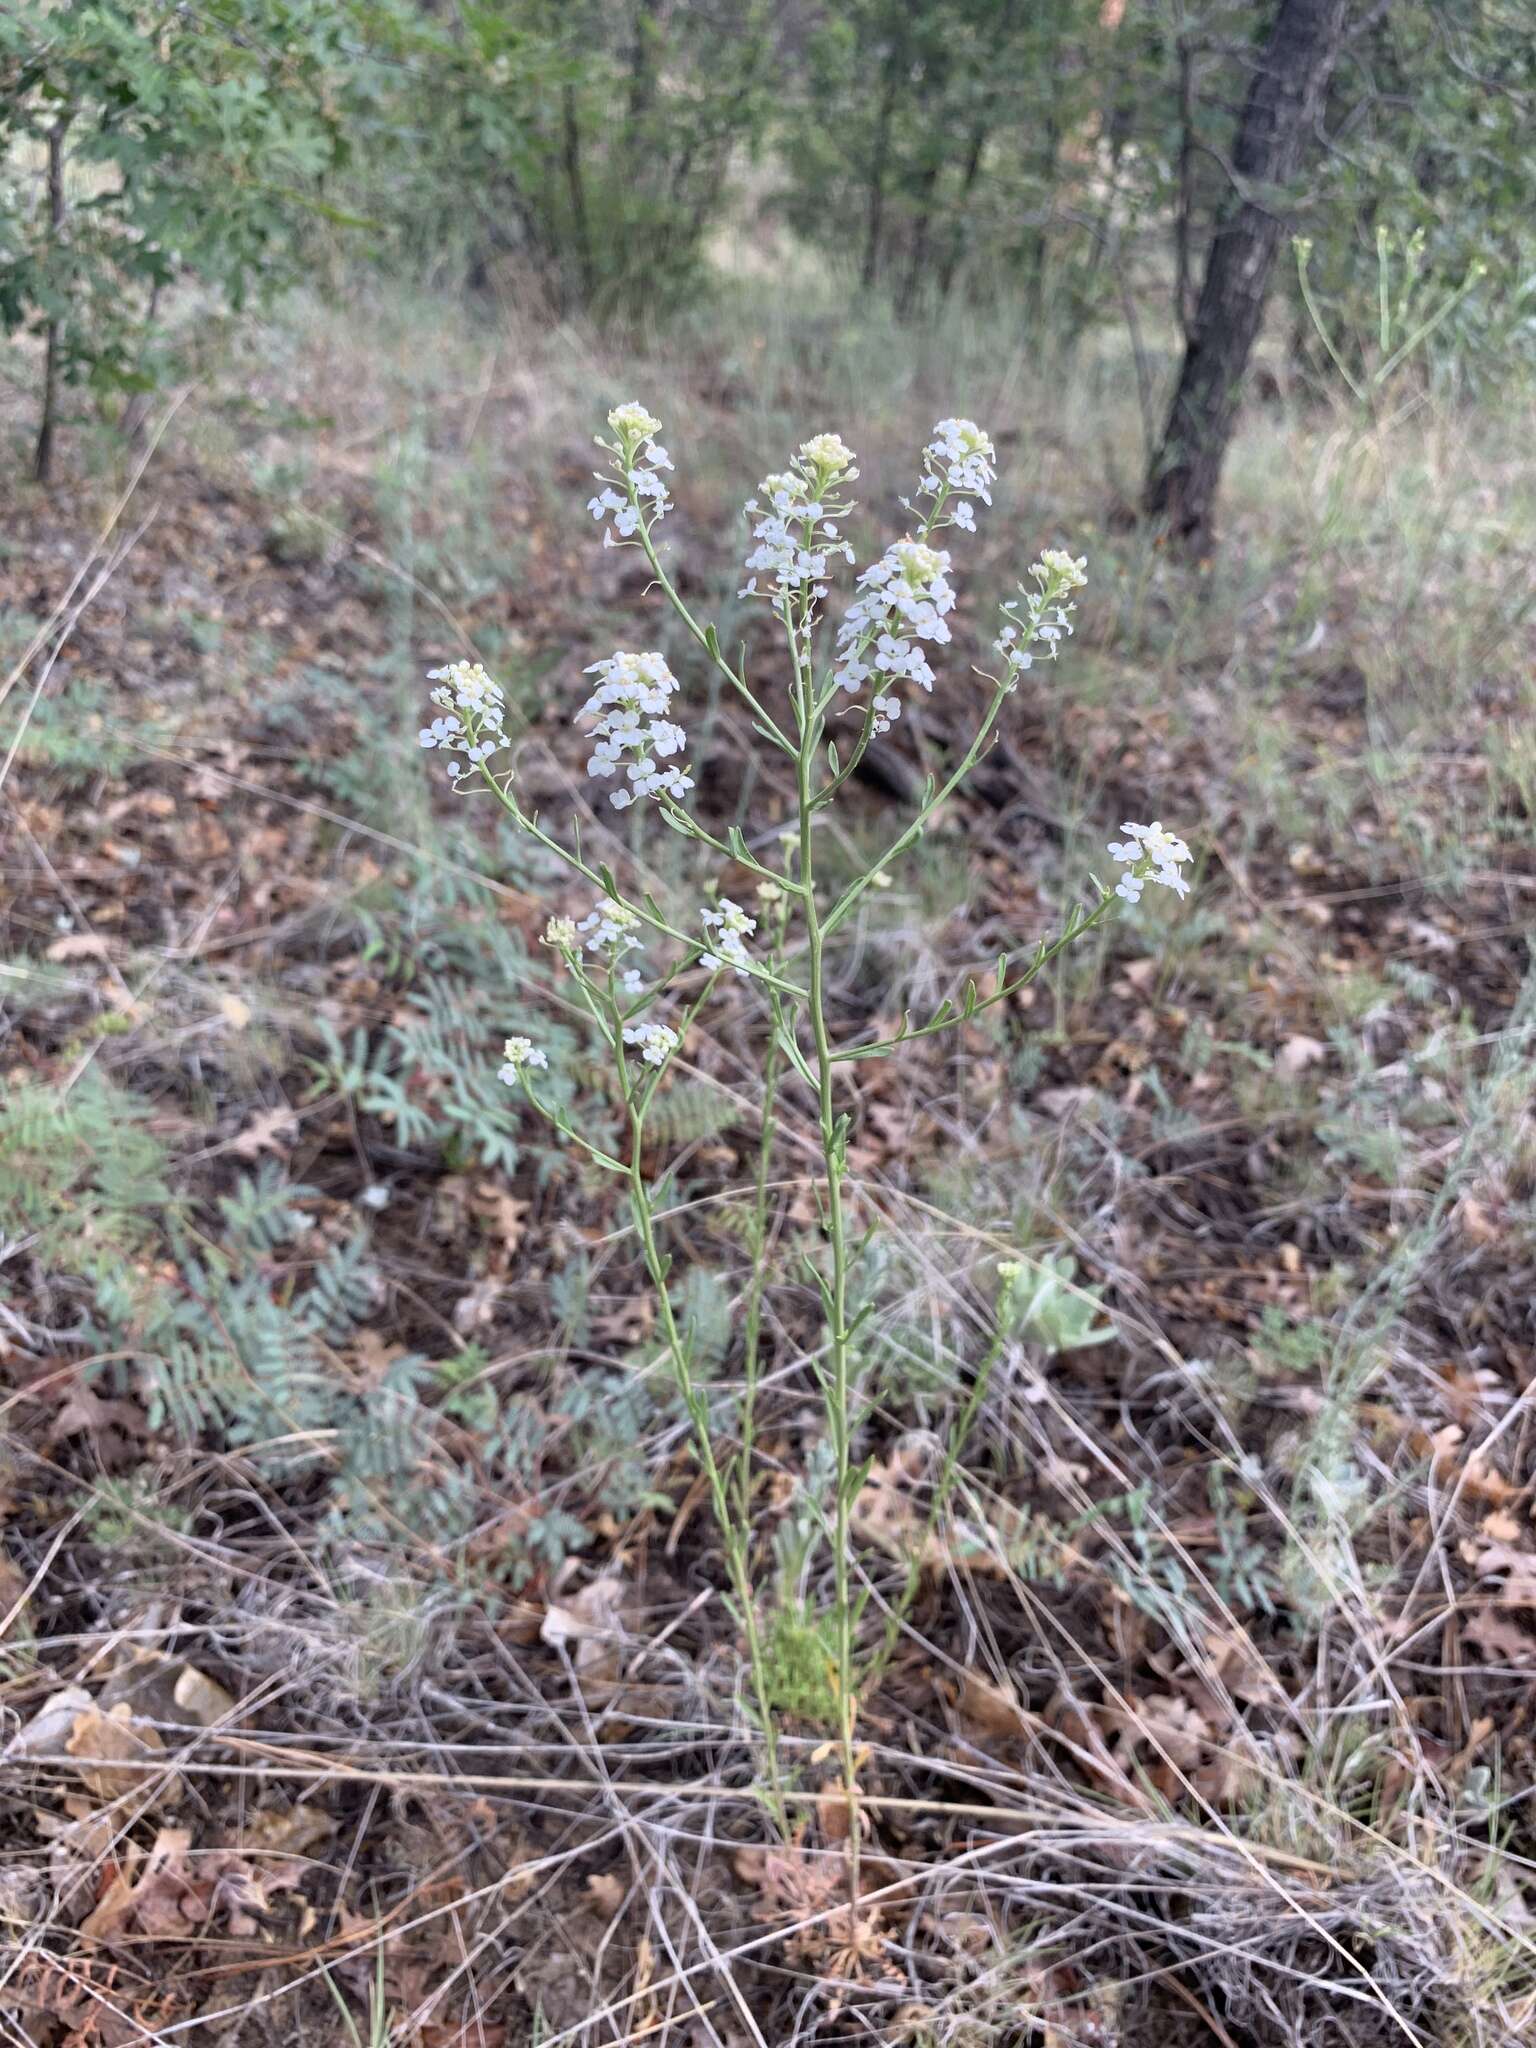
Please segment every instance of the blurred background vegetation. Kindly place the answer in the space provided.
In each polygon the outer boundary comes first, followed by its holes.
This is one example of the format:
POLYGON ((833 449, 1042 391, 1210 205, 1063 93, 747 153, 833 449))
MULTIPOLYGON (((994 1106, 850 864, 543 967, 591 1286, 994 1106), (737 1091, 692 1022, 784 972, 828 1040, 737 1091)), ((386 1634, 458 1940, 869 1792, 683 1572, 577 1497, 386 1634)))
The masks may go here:
MULTIPOLYGON (((198 9, 58 0, 0 16, 0 137, 9 178, 0 240, 0 319, 48 341, 40 466, 63 385, 139 393, 168 377, 190 340, 175 289, 195 284, 196 319, 338 266, 437 290, 447 308, 495 294, 522 310, 646 332, 737 288, 740 270, 779 273, 788 292, 854 311, 877 299, 912 326, 955 304, 1006 312, 1039 346, 1063 351, 1106 324, 1128 327, 1153 467, 1168 405, 1161 372, 1170 343, 1211 345, 1233 305, 1201 305, 1202 279, 1240 212, 1312 241, 1312 290, 1347 350, 1368 350, 1383 321, 1378 235, 1413 244, 1422 303, 1458 302, 1437 327, 1427 367, 1457 390, 1485 388, 1536 348, 1536 53, 1521 0, 1433 0, 1433 4, 1185 4, 1185 0, 721 0, 213 0, 198 9)), ((1280 266, 1272 375, 1318 376, 1330 368, 1288 263, 1280 266)))

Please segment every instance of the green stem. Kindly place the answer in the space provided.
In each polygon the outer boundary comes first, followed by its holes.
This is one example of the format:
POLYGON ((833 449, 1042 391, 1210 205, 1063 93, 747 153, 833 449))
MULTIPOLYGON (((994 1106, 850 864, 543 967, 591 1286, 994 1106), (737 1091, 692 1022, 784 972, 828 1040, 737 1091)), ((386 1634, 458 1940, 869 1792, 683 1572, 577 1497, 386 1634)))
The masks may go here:
POLYGON ((1112 892, 1104 894, 1091 912, 1075 911, 1057 938, 1040 944, 1028 968, 1011 981, 1002 980, 990 995, 966 1001, 956 1010, 947 1006, 930 1022, 904 1031, 890 1039, 840 1049, 833 1056, 837 1063, 887 1055, 914 1040, 949 1029, 1012 997, 1030 985, 1041 971, 1079 938, 1102 923, 1120 899, 1112 892))
POLYGON ((752 1266, 744 1310, 744 1381, 737 1474, 737 1499, 743 1527, 750 1525, 751 1470, 757 1393, 760 1369, 762 1313, 766 1283, 770 1175, 776 1127, 776 1109, 782 1054, 777 1035, 770 1035, 764 1055, 762 1113, 747 1245, 752 1266))
POLYGON ((884 1635, 865 1675, 866 1686, 874 1687, 886 1671, 920 1584, 925 1554, 947 1506, 959 1469, 960 1455, 990 1383, 992 1373, 1004 1347, 1004 1335, 999 1331, 975 1375, 973 1386, 960 1415, 948 1436, 943 1466, 934 1487, 926 1520, 909 1556, 905 1581, 901 1592, 888 1611, 884 1635))
POLYGON ((841 924, 873 882, 876 875, 882 872, 920 837, 928 820, 938 808, 963 782, 981 754, 1003 705, 1015 684, 1009 679, 996 684, 985 715, 962 760, 941 786, 928 797, 914 818, 899 836, 843 893, 826 918, 825 929, 829 935, 841 924))
MULTIPOLYGON (((480 764, 480 777, 520 828, 570 869, 581 876, 604 896, 621 903, 652 930, 697 953, 701 950, 699 939, 678 929, 646 903, 632 903, 617 893, 612 877, 590 866, 580 855, 565 847, 524 811, 505 785, 498 781, 484 762, 480 764)), ((806 992, 797 985, 781 979, 762 969, 754 969, 755 977, 784 994, 803 1000, 806 992)), ((785 887, 784 880, 764 869, 763 873, 785 887)))
POLYGON ((703 626, 695 619, 661 564, 651 533, 644 507, 633 484, 626 481, 626 490, 638 519, 638 542, 664 595, 691 636, 706 652, 719 673, 743 699, 763 733, 786 754, 794 754, 794 745, 754 696, 742 675, 723 658, 715 631, 703 626))
POLYGON ((850 757, 825 784, 815 800, 819 808, 831 802, 856 772, 874 735, 875 714, 872 700, 865 708, 860 732, 850 757))
MULTIPOLYGON (((629 1157, 625 1165, 629 1204, 655 1298, 675 1381, 687 1412, 726 1556, 727 1567, 747 1644, 749 1664, 763 1738, 768 1780, 767 1801, 781 1835, 788 1835, 788 1822, 776 1732, 768 1696, 765 1652, 760 1631, 749 1559, 750 1525, 744 1513, 739 1520, 732 1512, 731 1492, 714 1449, 707 1394, 696 1380, 689 1348, 676 1320, 667 1283, 670 1261, 659 1248, 649 1188, 642 1167, 645 1116, 669 1062, 664 1062, 649 1080, 632 1081, 623 1043, 617 1002, 613 1002, 614 1051, 630 1127, 629 1157)), ((686 1013, 678 1030, 678 1045, 714 984, 714 977, 686 1013)))
POLYGON ((837 1116, 833 1092, 834 1055, 825 1012, 825 933, 815 896, 813 843, 815 754, 819 727, 812 704, 803 707, 801 745, 798 758, 799 858, 809 964, 808 1014, 812 1033, 821 1148, 824 1162, 826 1226, 832 1268, 822 1287, 829 1328, 830 1365, 823 1393, 836 1470, 832 1536, 838 1675, 839 1744, 849 1823, 850 1883, 857 1897, 860 1832, 855 1754, 854 1617, 851 1582, 852 1434, 852 1350, 847 1316, 848 1252, 842 1183, 846 1167, 846 1127, 837 1116))
POLYGON ((793 893, 798 893, 798 883, 758 861, 739 834, 734 845, 718 839, 689 815, 671 795, 663 793, 660 800, 664 812, 672 826, 682 836, 691 838, 744 867, 759 877, 793 893))

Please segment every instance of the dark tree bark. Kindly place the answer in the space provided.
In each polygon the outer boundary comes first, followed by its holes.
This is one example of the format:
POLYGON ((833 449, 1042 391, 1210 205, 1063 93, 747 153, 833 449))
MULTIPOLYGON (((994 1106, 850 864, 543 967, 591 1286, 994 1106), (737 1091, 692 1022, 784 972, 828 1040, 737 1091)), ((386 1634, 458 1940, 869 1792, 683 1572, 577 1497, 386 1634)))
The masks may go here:
POLYGON ((906 29, 903 21, 892 28, 892 39, 887 49, 880 100, 878 107, 870 170, 864 245, 860 279, 862 289, 869 291, 873 286, 879 271, 891 127, 906 59, 906 29))
POLYGON ((939 290, 941 300, 948 302, 960 263, 963 246, 963 228, 970 198, 977 181, 989 130, 984 122, 978 122, 973 128, 956 198, 953 207, 946 251, 940 271, 939 290))
MULTIPOLYGON (((51 482, 59 393, 63 335, 62 322, 56 318, 49 321, 46 329, 43 403, 33 461, 33 478, 42 485, 51 482)), ((51 239, 56 251, 62 242, 66 218, 64 163, 64 138, 70 116, 61 114, 49 131, 47 150, 47 182, 51 239)))
POLYGON ((1221 469, 1234 424, 1242 378, 1262 321, 1263 309, 1285 223, 1277 209, 1283 202, 1283 189, 1296 175, 1340 46, 1346 0, 1279 0, 1271 32, 1261 54, 1242 109, 1230 168, 1233 188, 1219 213, 1170 415, 1149 472, 1145 510, 1183 544, 1199 552, 1210 544, 1221 469))
POLYGON ((926 275, 939 169, 937 163, 926 167, 918 183, 917 218, 909 249, 904 277, 896 299, 897 317, 904 321, 912 317, 926 275))
POLYGON ((574 86, 568 81, 562 91, 562 157, 571 212, 582 299, 589 303, 595 291, 596 276, 582 170, 580 125, 574 86))
POLYGON ((1194 320, 1190 241, 1194 210, 1193 184, 1195 111, 1194 106, 1194 50, 1188 38, 1181 34, 1178 44, 1179 147, 1177 173, 1178 198, 1175 213, 1175 310, 1181 333, 1188 342, 1194 320))

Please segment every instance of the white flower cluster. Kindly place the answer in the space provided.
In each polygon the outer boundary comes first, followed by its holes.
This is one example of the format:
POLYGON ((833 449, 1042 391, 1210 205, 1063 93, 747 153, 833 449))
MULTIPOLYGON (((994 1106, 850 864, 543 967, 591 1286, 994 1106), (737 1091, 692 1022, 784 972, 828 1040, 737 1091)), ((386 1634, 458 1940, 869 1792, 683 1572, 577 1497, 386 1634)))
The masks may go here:
POLYGON ((1183 840, 1165 830, 1159 821, 1148 825, 1124 823, 1121 829, 1128 835, 1124 843, 1109 842, 1108 851, 1126 870, 1119 878, 1115 893, 1127 902, 1137 903, 1148 880, 1170 889, 1181 899, 1189 894, 1190 885, 1179 869, 1193 857, 1183 840))
POLYGON ((744 511, 756 520, 751 532, 757 545, 744 560, 749 580, 738 590, 738 597, 765 596, 774 602, 803 596, 807 590, 818 602, 827 595, 828 558, 837 555, 852 563, 852 547, 840 537, 838 525, 821 501, 813 498, 804 479, 792 472, 767 476, 758 488, 767 508, 756 499, 748 501, 744 511), (772 586, 760 591, 757 576, 771 574, 772 586))
POLYGON ((439 749, 464 758, 450 760, 446 768, 450 781, 456 782, 506 744, 504 694, 479 663, 462 661, 428 672, 428 680, 438 685, 429 695, 442 714, 418 734, 422 749, 439 749))
POLYGON ((1086 558, 1074 558, 1063 550, 1047 549, 1029 570, 1039 587, 1033 590, 1021 588, 1020 597, 1001 606, 1004 624, 995 644, 1008 666, 1010 677, 1031 669, 1036 659, 1055 660, 1061 640, 1072 633, 1071 614, 1075 607, 1063 598, 1086 585, 1086 558))
POLYGON ((639 916, 627 906, 608 898, 601 898, 574 929, 584 936, 587 951, 611 965, 625 953, 639 946, 639 916))
POLYGON ((825 480, 851 481, 858 476, 854 454, 835 432, 824 432, 814 436, 801 446, 799 452, 799 465, 825 480))
POLYGON ((803 444, 789 471, 768 475, 759 486, 759 495, 745 506, 757 545, 744 561, 749 577, 738 596, 767 596, 772 602, 811 595, 816 601, 825 597, 829 557, 840 556, 852 563, 853 548, 841 537, 839 522, 851 508, 846 500, 833 500, 828 492, 858 477, 853 453, 835 433, 820 433, 803 444), (772 587, 759 591, 757 576, 772 576, 772 587))
POLYGON ((701 954, 702 964, 714 973, 731 967, 738 975, 751 973, 751 962, 744 942, 757 930, 756 921, 731 899, 722 896, 718 909, 705 908, 701 912, 701 920, 707 931, 712 950, 701 954))
MULTIPOLYGON (((624 954, 640 945, 638 931, 641 921, 638 914, 625 905, 602 897, 580 924, 570 917, 554 916, 548 919, 541 937, 543 944, 551 948, 579 978, 585 978, 578 958, 583 946, 612 971, 624 954)), ((623 994, 630 997, 641 995, 643 984, 639 970, 630 966, 618 975, 618 985, 623 994)))
POLYGON ((609 521, 604 530, 604 548, 631 541, 641 525, 642 512, 648 524, 660 523, 672 506, 661 471, 674 469, 666 449, 655 439, 662 422, 637 403, 629 402, 610 410, 607 423, 617 439, 611 443, 599 439, 598 445, 615 458, 617 473, 596 472, 600 490, 587 504, 595 521, 609 521))
POLYGON ((623 1041, 640 1049, 642 1059, 648 1064, 658 1067, 663 1066, 679 1042, 677 1032, 658 1021, 624 1026, 623 1041))
POLYGON ((951 418, 936 423, 931 441, 924 451, 924 471, 918 491, 933 497, 943 506, 936 524, 952 524, 965 531, 975 531, 975 517, 970 498, 979 498, 986 506, 991 504, 991 486, 995 479, 995 450, 989 435, 969 419, 951 418), (950 501, 949 492, 966 494, 950 501))
POLYGON ((1065 550, 1045 549, 1031 572, 1043 581, 1048 577, 1056 579, 1063 590, 1076 590, 1087 586, 1086 557, 1074 558, 1065 550))
POLYGON ((512 1036, 505 1041, 503 1050, 504 1064, 498 1071, 498 1079, 509 1085, 515 1084, 526 1069, 548 1069, 547 1055, 525 1036, 512 1036))
MULTIPOLYGON (((850 607, 838 632, 837 680, 842 689, 854 694, 872 676, 879 685, 906 679, 931 692, 934 674, 918 642, 946 643, 952 638, 946 619, 956 600, 949 580, 950 554, 910 538, 896 542, 859 579, 860 595, 850 607)), ((874 730, 882 733, 899 713, 899 701, 887 691, 873 697, 874 730)))
POLYGON ((610 793, 612 807, 623 809, 640 797, 667 795, 678 801, 694 785, 683 764, 671 760, 686 747, 686 731, 665 717, 677 684, 661 653, 635 653, 621 651, 587 669, 601 680, 577 716, 594 720, 594 750, 587 764, 588 773, 599 780, 611 777, 624 765, 630 786, 610 793))

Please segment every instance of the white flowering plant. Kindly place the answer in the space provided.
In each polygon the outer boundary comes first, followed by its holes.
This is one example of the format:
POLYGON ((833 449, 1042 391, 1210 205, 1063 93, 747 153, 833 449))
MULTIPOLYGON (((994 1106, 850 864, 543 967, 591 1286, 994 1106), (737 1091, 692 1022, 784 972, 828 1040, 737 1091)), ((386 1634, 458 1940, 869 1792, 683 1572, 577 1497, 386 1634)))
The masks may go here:
POLYGON ((784 1811, 761 1591, 754 1582, 749 1523, 772 1151, 780 1089, 800 1086, 814 1107, 820 1152, 818 1241, 804 1257, 824 1322, 824 1342, 811 1349, 831 1455, 830 1498, 817 1504, 833 1582, 829 1632, 836 1667, 830 1691, 848 1801, 855 1808, 861 1615, 851 1517, 864 1472, 856 1460, 859 1319, 851 1314, 847 1075, 863 1060, 891 1057, 906 1041, 946 1031, 1019 993, 1059 954, 1155 884, 1185 896, 1190 849, 1160 824, 1128 824, 1109 850, 1122 871, 1113 889, 1099 882, 1054 935, 997 962, 995 974, 886 1038, 839 1034, 828 996, 828 950, 870 889, 919 844, 934 814, 970 775, 1022 673, 1058 658, 1070 634, 1086 563, 1057 548, 1043 551, 1002 613, 975 732, 944 779, 929 778, 913 811, 872 860, 833 888, 822 880, 822 823, 872 743, 900 718, 904 695, 937 687, 931 656, 951 643, 956 600, 947 535, 971 533, 996 481, 993 441, 969 419, 939 421, 924 451, 907 532, 856 575, 846 602, 833 597, 838 573, 857 569, 847 531, 857 459, 836 433, 817 433, 745 505, 750 541, 741 596, 771 613, 783 660, 773 684, 726 659, 716 629, 696 619, 666 571, 659 532, 672 506, 660 420, 634 402, 610 411, 590 511, 608 548, 635 548, 701 658, 748 708, 757 737, 784 758, 794 794, 790 815, 752 845, 738 828, 719 836, 697 814, 678 704, 685 691, 661 652, 617 651, 589 668, 598 681, 573 715, 589 739, 588 773, 617 812, 639 806, 690 843, 711 869, 697 910, 673 913, 548 831, 519 799, 500 687, 475 662, 432 672, 437 717, 420 733, 422 747, 446 753, 452 783, 490 791, 515 822, 594 893, 584 917, 551 916, 542 937, 613 1067, 625 1135, 612 1152, 539 1094, 547 1056, 523 1036, 507 1039, 500 1075, 601 1169, 621 1178, 656 1302, 665 1358, 686 1410, 724 1548, 767 1765, 766 1795, 781 1822, 784 1811), (653 1188, 643 1166, 648 1112, 724 982, 749 985, 761 997, 763 1089, 739 1406, 726 1450, 671 1295, 653 1188), (755 892, 756 916, 721 887, 732 869, 731 888, 755 892))

